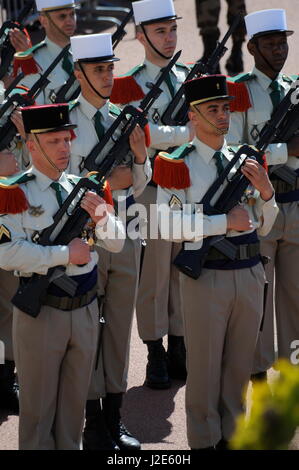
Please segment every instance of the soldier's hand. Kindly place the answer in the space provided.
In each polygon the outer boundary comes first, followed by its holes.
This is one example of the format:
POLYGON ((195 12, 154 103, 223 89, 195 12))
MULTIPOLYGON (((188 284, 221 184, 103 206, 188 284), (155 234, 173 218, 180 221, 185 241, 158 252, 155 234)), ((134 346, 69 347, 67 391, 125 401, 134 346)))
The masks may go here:
POLYGON ((131 134, 130 133, 129 140, 131 149, 135 157, 135 163, 142 164, 144 163, 147 157, 147 153, 145 143, 145 135, 143 129, 137 124, 135 128, 131 134))
POLYGON ((273 187, 270 181, 267 173, 263 166, 259 164, 256 160, 248 158, 244 164, 241 169, 242 173, 248 178, 251 183, 260 193, 262 199, 266 201, 272 198, 274 191, 273 187))
POLYGON ((26 140, 26 135, 24 127, 22 115, 19 107, 12 113, 11 118, 11 120, 16 127, 19 133, 24 140, 26 140))
POLYGON ((8 150, 3 150, 0 154, 0 176, 4 176, 7 177, 12 175, 18 172, 19 170, 19 166, 17 161, 13 153, 8 150))
POLYGON ((253 225, 251 219, 250 221, 249 215, 245 208, 240 205, 239 205, 231 209, 227 216, 227 230, 243 231, 247 231, 253 229, 253 225))
POLYGON ((70 242, 68 246, 69 250, 69 264, 78 265, 84 265, 88 263, 91 259, 90 250, 90 248, 88 244, 82 240, 78 238, 75 238, 70 242))
POLYGON ((86 210, 96 225, 99 221, 101 225, 104 225, 107 220, 108 216, 108 211, 107 206, 105 200, 95 193, 90 191, 88 191, 83 198, 81 202, 81 207, 86 210))
POLYGON ((112 190, 117 190, 126 189, 130 187, 133 183, 133 181, 132 172, 130 168, 125 165, 118 165, 112 172, 109 178, 108 179, 111 189, 112 190))
POLYGON ((16 52, 22 52, 27 50, 31 46, 30 41, 30 39, 21 31, 17 28, 13 28, 15 29, 11 29, 9 34, 11 45, 15 48, 16 52))

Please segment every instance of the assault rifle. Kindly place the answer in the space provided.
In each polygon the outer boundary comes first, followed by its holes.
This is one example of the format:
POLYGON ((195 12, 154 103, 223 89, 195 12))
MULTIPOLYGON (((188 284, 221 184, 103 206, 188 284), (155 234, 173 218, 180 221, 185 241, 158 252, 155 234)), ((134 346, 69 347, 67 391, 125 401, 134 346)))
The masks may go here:
POLYGON ((29 14, 34 5, 34 0, 30 0, 25 3, 23 7, 15 21, 9 20, 4 22, 0 29, 0 41, 1 45, 0 47, 1 53, 0 76, 0 80, 5 76, 8 70, 14 56, 15 50, 10 41, 9 36, 9 30, 13 28, 17 28, 22 31, 25 27, 21 24, 29 14))
MULTIPOLYGON (((242 15, 238 14, 227 32, 221 42, 217 44, 216 48, 206 62, 201 60, 197 61, 186 78, 186 82, 202 75, 210 74, 214 74, 220 60, 228 49, 225 45, 229 38, 237 28, 242 18, 242 15)), ((188 121, 188 106, 184 100, 181 106, 177 109, 184 94, 184 84, 182 84, 163 114, 161 120, 164 125, 177 126, 184 126, 188 121)))
POLYGON ((133 16, 133 9, 132 6, 130 10, 128 13, 124 18, 120 25, 118 27, 114 34, 113 32, 112 39, 112 45, 113 49, 115 49, 119 43, 127 33, 126 34, 125 28, 127 24, 133 16))
MULTIPOLYGON (((158 88, 167 75, 168 69, 162 74, 143 101, 145 102, 143 110, 136 109, 131 106, 127 106, 127 113, 124 113, 122 119, 125 119, 125 114, 129 113, 132 117, 128 119, 128 124, 120 137, 102 162, 97 166, 95 162, 96 154, 93 160, 89 162, 92 167, 97 173, 88 178, 81 178, 54 217, 54 221, 52 225, 44 230, 40 235, 36 234, 33 239, 33 241, 43 246, 64 245, 68 245, 73 238, 80 237, 89 219, 89 215, 85 210, 80 207, 80 203, 86 191, 93 190, 98 194, 102 195, 104 183, 112 171, 114 167, 122 161, 129 147, 129 136, 137 124, 141 125, 145 125, 145 113, 162 91, 158 88), (68 216, 65 223, 61 223, 62 217, 68 216)), ((62 267, 55 267, 49 269, 46 275, 35 274, 20 286, 12 301, 15 306, 32 317, 36 317, 39 313, 47 292, 49 285, 53 282, 70 295, 74 296, 77 286, 76 282, 65 275, 65 269, 62 267)), ((181 52, 178 52, 173 60, 176 61, 181 52)), ((170 69, 174 64, 169 64, 170 69)), ((110 130, 105 135, 109 133, 111 138, 110 130)))
MULTIPOLYGON (((76 80, 74 73, 72 73, 66 82, 53 97, 52 100, 55 103, 62 103, 67 101, 71 101, 75 99, 79 96, 80 92, 80 86, 78 86, 71 96, 66 99, 66 95, 73 85, 76 80)), ((125 17, 122 22, 118 27, 114 34, 112 36, 112 46, 114 50, 126 34, 125 27, 132 17, 133 15, 133 9, 131 8, 129 12, 125 17)))
MULTIPOLYGON (((268 145, 274 141, 279 134, 281 125, 287 115, 293 108, 291 97, 295 89, 290 89, 288 93, 282 101, 279 108, 274 113, 270 121, 266 124, 262 130, 258 141, 255 146, 256 150, 247 145, 241 146, 234 156, 216 180, 210 187, 200 203, 203 205, 203 213, 209 215, 226 214, 241 201, 244 192, 250 184, 250 181, 242 174, 241 169, 247 158, 255 158, 259 163, 263 163, 262 157, 268 145), (229 181, 224 189, 218 197, 213 207, 211 201, 221 186, 225 181, 233 167, 242 158, 244 159, 234 175, 230 177, 229 181)), ((184 246, 175 259, 174 263, 181 272, 194 279, 198 279, 209 252, 210 247, 213 246, 224 255, 231 260, 236 259, 238 248, 223 235, 219 236, 212 236, 203 238, 202 247, 197 250, 187 250, 184 246)))
POLYGON ((121 137, 116 141, 106 157, 102 162, 100 166, 105 166, 105 162, 110 160, 111 155, 117 157, 121 154, 123 159, 128 153, 130 148, 129 143, 129 136, 138 123, 142 128, 147 124, 146 116, 149 110, 162 91, 159 87, 167 77, 169 72, 181 54, 179 50, 165 68, 156 82, 151 88, 149 92, 143 99, 139 105, 138 109, 130 105, 125 106, 120 114, 101 139, 92 150, 88 156, 83 161, 80 167, 81 172, 84 168, 90 171, 95 170, 97 157, 99 156, 116 131, 122 124, 125 120, 125 123, 121 130, 121 137))
POLYGON ((15 136, 18 131, 15 126, 10 119, 11 115, 15 110, 19 106, 25 106, 32 105, 37 97, 45 88, 50 82, 48 77, 57 65, 63 58, 68 51, 70 45, 66 45, 59 54, 51 64, 35 83, 25 96, 18 93, 11 96, 4 102, 0 108, 0 120, 5 113, 13 107, 13 109, 7 119, 4 125, 0 129, 0 151, 8 147, 10 143, 15 136))

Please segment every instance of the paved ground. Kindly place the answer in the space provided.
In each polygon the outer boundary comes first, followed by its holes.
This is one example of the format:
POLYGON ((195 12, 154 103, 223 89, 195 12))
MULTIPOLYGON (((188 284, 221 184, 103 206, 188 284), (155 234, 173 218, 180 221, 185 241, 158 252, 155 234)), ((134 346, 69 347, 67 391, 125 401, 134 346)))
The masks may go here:
MULTIPOLYGON (((141 440, 143 449, 155 449, 175 450, 188 449, 186 434, 184 406, 184 396, 185 388, 181 382, 174 382, 171 390, 155 391, 143 387, 144 375, 146 360, 146 349, 138 336, 135 321, 132 336, 128 392, 125 401, 123 415, 128 428, 141 440)), ((178 46, 184 50, 180 60, 188 62, 196 60, 201 57, 202 51, 201 41, 197 31, 195 17, 194 0, 175 0, 177 13, 184 18, 179 23, 180 40, 178 46)), ((124 73, 142 60, 142 48, 134 39, 134 29, 131 24, 127 36, 118 47, 117 54, 122 60, 116 65, 118 73, 124 73)), ((286 8, 289 28, 294 29, 299 20, 299 14, 296 0, 250 0, 247 7, 249 12, 270 8, 286 8)), ((14 416, 0 416, 0 449, 17 449, 17 431, 18 419, 14 416)), ((285 72, 292 73, 297 73, 296 58, 297 51, 295 46, 298 33, 290 38, 290 53, 285 72)), ((223 35, 227 28, 225 21, 226 5, 225 0, 221 0, 222 8, 220 26, 223 35)), ((244 45, 245 69, 249 69, 252 63, 249 55, 244 45)), ((299 433, 291 446, 299 449, 299 433)), ((226 57, 222 61, 222 71, 225 71, 224 66, 226 57)))

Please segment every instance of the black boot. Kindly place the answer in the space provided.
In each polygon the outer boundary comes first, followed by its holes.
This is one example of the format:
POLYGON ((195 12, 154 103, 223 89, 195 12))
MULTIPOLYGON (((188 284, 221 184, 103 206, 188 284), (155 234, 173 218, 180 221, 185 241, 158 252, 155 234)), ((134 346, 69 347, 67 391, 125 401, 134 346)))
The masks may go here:
MULTIPOLYGON (((204 48, 204 53, 201 59, 204 62, 206 62, 216 48, 218 39, 219 39, 219 35, 216 30, 215 32, 210 32, 212 33, 202 35, 202 39, 204 48)), ((217 74, 221 73, 219 64, 213 72, 213 73, 217 74)))
POLYGON ((155 389, 166 389, 170 388, 171 384, 168 373, 167 368, 167 357, 166 352, 163 346, 162 338, 154 341, 143 341, 147 345, 148 351, 148 362, 146 368, 146 377, 145 384, 149 387, 155 389))
POLYGON ((105 451, 105 450, 116 451, 120 449, 113 440, 107 428, 103 412, 101 405, 100 400, 88 400, 86 403, 86 417, 85 426, 83 432, 83 450, 98 450, 105 451))
POLYGON ((15 380, 16 378, 14 371, 15 369, 15 362, 6 360, 5 363, 0 365, 0 409, 9 411, 17 415, 19 414, 19 389, 18 385, 15 380))
POLYGON ((103 399, 103 410, 106 423, 107 427, 110 432, 113 439, 121 450, 126 450, 131 451, 140 450, 141 446, 139 441, 135 438, 132 435, 125 427, 121 420, 120 409, 122 405, 122 401, 123 393, 107 393, 106 398, 103 399))
POLYGON ((184 341, 184 336, 177 336, 169 335, 168 338, 167 363, 168 367, 168 373, 171 378, 186 381, 187 376, 186 363, 186 351, 184 341))
POLYGON ((234 43, 232 49, 231 54, 226 63, 226 68, 229 76, 233 76, 237 75, 243 71, 244 70, 244 66, 242 56, 242 45, 243 41, 239 41, 234 43))

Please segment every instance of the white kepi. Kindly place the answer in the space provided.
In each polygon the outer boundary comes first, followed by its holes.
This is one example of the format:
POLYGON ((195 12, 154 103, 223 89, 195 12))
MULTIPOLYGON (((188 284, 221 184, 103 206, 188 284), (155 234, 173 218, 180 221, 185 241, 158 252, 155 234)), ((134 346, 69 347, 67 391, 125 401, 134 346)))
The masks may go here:
POLYGON ((38 11, 40 12, 49 11, 53 11, 61 9, 70 8, 75 8, 76 6, 75 0, 36 0, 36 6, 38 11))
POLYGON ((289 35, 293 34, 293 31, 288 30, 287 25, 286 17, 286 13, 284 9, 269 9, 267 10, 263 10, 251 13, 245 16, 245 21, 247 33, 250 39, 261 36, 269 34, 279 33, 280 32, 289 35))
POLYGON ((173 0, 143 0, 141 1, 136 1, 132 3, 135 21, 136 25, 142 24, 144 25, 157 22, 157 20, 162 21, 166 21, 174 19, 178 19, 182 18, 176 15, 174 7, 173 0))
POLYGON ((118 61, 119 59, 115 57, 113 50, 112 43, 112 36, 108 32, 103 34, 97 34, 74 36, 70 38, 71 44, 71 49, 73 56, 74 62, 89 62, 93 63, 100 62, 109 62, 118 61))

